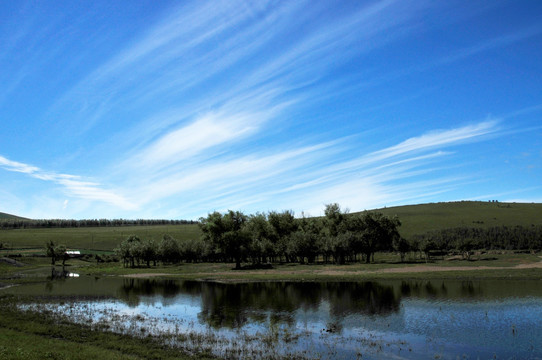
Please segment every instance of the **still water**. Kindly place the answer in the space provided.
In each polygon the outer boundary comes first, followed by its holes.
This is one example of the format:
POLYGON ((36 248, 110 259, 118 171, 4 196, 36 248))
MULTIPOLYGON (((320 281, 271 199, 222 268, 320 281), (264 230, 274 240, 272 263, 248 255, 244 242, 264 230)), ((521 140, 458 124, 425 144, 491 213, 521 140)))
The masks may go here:
POLYGON ((20 293, 63 295, 62 303, 29 304, 23 307, 38 311, 48 310, 77 322, 90 323, 94 327, 142 336, 153 335, 190 351, 208 351, 222 357, 235 358, 400 359, 494 359, 542 359, 542 281, 397 281, 375 282, 268 282, 231 284, 211 282, 86 277, 82 276, 51 280, 44 284, 25 286, 15 290, 20 293))

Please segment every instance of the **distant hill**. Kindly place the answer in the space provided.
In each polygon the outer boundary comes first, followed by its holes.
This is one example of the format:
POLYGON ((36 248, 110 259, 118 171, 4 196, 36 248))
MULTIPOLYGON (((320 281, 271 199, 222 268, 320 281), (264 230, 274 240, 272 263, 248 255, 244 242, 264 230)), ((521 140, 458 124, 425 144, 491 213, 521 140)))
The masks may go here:
MULTIPOLYGON (((466 201, 460 202, 434 203, 383 208, 374 210, 389 216, 397 215, 403 224, 399 229, 401 235, 407 239, 416 234, 423 234, 429 231, 460 227, 480 227, 487 228, 501 226, 521 226, 542 225, 542 203, 513 203, 466 201)), ((58 229, 30 229, 24 230, 42 234, 43 238, 34 234, 31 238, 41 245, 47 240, 50 232, 54 232, 56 239, 60 236, 66 236, 65 243, 72 244, 67 238, 88 237, 88 242, 94 241, 96 245, 102 240, 107 243, 103 248, 111 249, 118 244, 118 239, 126 236, 126 234, 133 233, 144 237, 149 235, 148 229, 155 231, 157 240, 167 231, 179 239, 199 237, 199 230, 197 225, 160 225, 148 224, 144 226, 124 227, 93 227, 91 231, 89 227, 58 229), (91 232, 99 232, 92 239, 91 232)), ((18 219, 25 220, 24 218, 0 212, 0 219, 18 219)), ((3 233, 4 240, 19 241, 14 238, 9 240, 3 233)), ((14 235, 25 233, 19 232, 10 233, 14 235)))
POLYGON ((397 215, 402 223, 400 230, 401 235, 407 238, 415 234, 421 234, 433 230, 460 227, 481 227, 486 228, 500 226, 514 226, 519 225, 527 227, 534 225, 542 225, 542 203, 512 203, 469 201, 433 203, 426 204, 402 206, 379 209, 374 210, 389 216, 397 215))
POLYGON ((0 220, 8 219, 21 220, 29 220, 29 219, 13 215, 5 213, 0 212, 0 220))

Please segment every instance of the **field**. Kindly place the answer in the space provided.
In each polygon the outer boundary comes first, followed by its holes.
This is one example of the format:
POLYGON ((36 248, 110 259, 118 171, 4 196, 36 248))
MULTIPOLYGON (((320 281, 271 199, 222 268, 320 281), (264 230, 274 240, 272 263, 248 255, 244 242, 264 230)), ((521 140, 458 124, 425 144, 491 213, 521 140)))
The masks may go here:
POLYGON ((199 237, 199 229, 197 225, 193 224, 185 225, 166 225, 144 226, 108 227, 63 228, 25 229, 6 230, 0 231, 0 242, 3 243, 5 248, 12 248, 11 253, 24 254, 25 250, 35 250, 43 253, 46 241, 52 240, 58 244, 64 244, 69 248, 90 250, 90 252, 100 251, 112 251, 122 240, 131 235, 136 235, 141 238, 148 239, 160 240, 164 234, 168 234, 180 240, 199 237))
MULTIPOLYGON (((457 227, 477 227, 512 226, 519 225, 527 227, 542 224, 542 204, 483 202, 463 201, 465 202, 437 203, 384 208, 375 210, 390 216, 398 216, 403 225, 399 229, 402 237, 409 238, 415 234, 419 234, 434 230, 457 227)), ((143 226, 108 227, 58 228, 0 230, 0 241, 5 247, 14 250, 0 250, 0 255, 6 255, 10 253, 21 254, 32 252, 42 253, 45 243, 50 240, 63 244, 70 248, 85 250, 90 252, 103 251, 112 251, 122 240, 131 235, 136 235, 142 238, 160 240, 164 234, 168 234, 180 240, 200 237, 200 231, 196 224, 189 225, 165 225, 143 226)))
POLYGON ((389 216, 397 215, 402 223, 400 230, 402 236, 408 238, 413 235, 435 230, 458 227, 480 227, 485 228, 501 226, 514 226, 518 225, 526 227, 542 224, 542 204, 536 203, 508 203, 490 202, 463 201, 459 202, 438 203, 392 207, 377 210, 389 216))

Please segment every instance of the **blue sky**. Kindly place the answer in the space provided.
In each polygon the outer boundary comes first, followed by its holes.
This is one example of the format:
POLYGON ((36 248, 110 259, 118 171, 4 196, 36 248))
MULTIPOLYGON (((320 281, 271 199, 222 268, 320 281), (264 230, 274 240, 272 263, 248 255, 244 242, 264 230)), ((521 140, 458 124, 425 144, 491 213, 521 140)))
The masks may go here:
POLYGON ((0 9, 0 211, 33 218, 141 218, 196 219, 212 211, 239 210, 249 213, 286 210, 320 216, 325 204, 335 202, 352 211, 407 204, 459 200, 542 201, 542 1, 177 1, 69 1, 2 1, 0 9))

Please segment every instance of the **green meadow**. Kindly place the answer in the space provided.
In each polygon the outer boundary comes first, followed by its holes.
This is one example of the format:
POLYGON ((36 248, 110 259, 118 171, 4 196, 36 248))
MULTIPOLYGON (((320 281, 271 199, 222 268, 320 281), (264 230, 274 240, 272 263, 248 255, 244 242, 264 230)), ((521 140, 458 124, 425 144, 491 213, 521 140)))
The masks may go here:
POLYGON ((2 250, 15 254, 29 252, 44 252, 45 243, 51 240, 58 244, 65 244, 68 248, 89 250, 92 254, 97 251, 112 251, 122 240, 131 235, 136 235, 141 238, 159 240, 166 234, 168 234, 180 240, 195 238, 200 236, 199 227, 195 224, 187 224, 185 225, 164 225, 142 226, 110 227, 55 228, 25 229, 4 230, 0 231, 0 242, 4 244, 4 247, 12 250, 2 250))
MULTIPOLYGON (((399 229, 400 234, 408 239, 414 235, 436 230, 459 227, 474 227, 487 228, 499 226, 514 226, 518 225, 526 227, 542 224, 542 204, 534 203, 511 203, 463 201, 461 202, 435 203, 384 208, 375 210, 389 216, 397 216, 402 224, 399 229)), ((118 246, 121 241, 131 235, 136 235, 143 239, 160 240, 166 233, 179 240, 195 239, 201 235, 197 224, 184 224, 182 225, 153 225, 109 227, 51 228, 0 230, 0 241, 4 248, 0 253, 7 254, 29 253, 43 252, 45 243, 51 240, 58 244, 64 244, 69 248, 85 250, 92 253, 102 251, 111 251, 118 246)), ((2 213, 0 218, 17 218, 16 216, 2 213)))
POLYGON ((459 227, 475 227, 486 228, 502 226, 521 226, 542 225, 542 203, 511 203, 468 201, 456 202, 434 203, 384 208, 376 210, 388 216, 397 215, 403 225, 398 229, 403 237, 408 238, 414 235, 431 231, 459 227))

